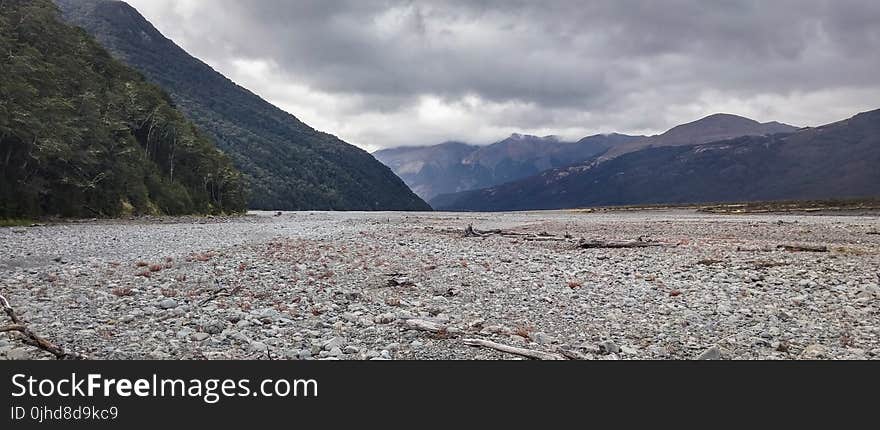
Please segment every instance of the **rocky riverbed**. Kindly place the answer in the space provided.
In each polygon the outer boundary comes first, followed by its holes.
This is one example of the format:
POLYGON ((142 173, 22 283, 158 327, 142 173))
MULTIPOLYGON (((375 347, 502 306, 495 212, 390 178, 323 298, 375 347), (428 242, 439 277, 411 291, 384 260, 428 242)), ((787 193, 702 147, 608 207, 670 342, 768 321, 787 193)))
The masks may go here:
MULTIPOLYGON (((485 214, 414 213, 257 213, 227 220, 197 218, 69 223, 31 227, 0 228, 0 292, 33 331, 68 350, 99 359, 511 359, 523 357, 474 344, 473 340, 571 358, 598 359, 880 359, 880 220, 877 216, 713 215, 671 210, 594 213, 552 212, 485 214), (645 247, 580 249, 581 240, 651 244, 645 247), (826 247, 827 253, 785 250, 778 245, 826 247), (467 225, 473 225, 479 235, 465 237, 467 225)), ((21 343, 15 334, 0 334, 0 359, 53 358, 48 354, 21 343)))

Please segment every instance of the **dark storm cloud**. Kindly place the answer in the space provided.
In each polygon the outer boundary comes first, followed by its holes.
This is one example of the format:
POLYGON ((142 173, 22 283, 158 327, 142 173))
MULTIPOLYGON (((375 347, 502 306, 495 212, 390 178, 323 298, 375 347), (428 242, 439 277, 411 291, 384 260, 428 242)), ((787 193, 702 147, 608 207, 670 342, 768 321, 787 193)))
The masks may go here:
POLYGON ((262 95, 294 110, 303 106, 297 100, 307 92, 329 106, 321 115, 328 126, 341 126, 355 143, 375 147, 404 143, 427 144, 435 142, 402 140, 399 136, 489 139, 509 127, 539 131, 658 131, 699 114, 732 109, 742 114, 796 122, 835 120, 841 112, 877 107, 867 105, 880 90, 876 76, 880 66, 880 2, 819 0, 733 1, 676 0, 654 1, 427 1, 132 0, 163 31, 191 51, 236 78, 236 65, 250 69, 262 95), (383 120, 405 122, 384 132, 371 123, 383 120), (435 121, 427 107, 435 106, 445 120, 435 121), (831 105, 818 111, 804 104, 831 105), (428 126, 449 128, 424 132, 428 126), (298 90, 283 89, 294 82, 298 90))

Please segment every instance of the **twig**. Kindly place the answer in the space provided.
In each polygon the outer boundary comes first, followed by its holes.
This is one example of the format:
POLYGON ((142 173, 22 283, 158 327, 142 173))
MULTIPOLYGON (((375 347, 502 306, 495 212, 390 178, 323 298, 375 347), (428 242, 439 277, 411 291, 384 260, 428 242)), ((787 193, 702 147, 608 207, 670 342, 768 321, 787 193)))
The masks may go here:
POLYGON ((463 339, 466 345, 478 347, 484 347, 507 353, 521 356, 533 359, 542 360, 564 360, 567 358, 560 354, 552 353, 541 351, 525 349, 497 343, 491 341, 480 339, 463 339))
MULTIPOLYGON (((199 304, 200 308, 204 306, 211 301, 216 299, 220 297, 229 297, 235 294, 241 290, 242 286, 240 285, 229 291, 226 287, 221 287, 214 291, 212 295, 202 300, 199 304)), ((219 280, 214 282, 219 286, 219 280)))
POLYGON ((22 322, 13 309, 6 298, 0 295, 0 305, 13 324, 6 326, 0 326, 0 332, 16 332, 20 334, 20 340, 24 343, 50 353, 58 360, 85 360, 89 358, 79 353, 67 351, 33 332, 29 327, 22 322))

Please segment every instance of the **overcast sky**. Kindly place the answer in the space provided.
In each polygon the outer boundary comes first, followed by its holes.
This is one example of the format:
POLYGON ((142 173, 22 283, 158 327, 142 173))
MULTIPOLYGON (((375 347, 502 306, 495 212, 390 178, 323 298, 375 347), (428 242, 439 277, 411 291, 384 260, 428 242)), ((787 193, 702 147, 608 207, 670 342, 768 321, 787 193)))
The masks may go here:
POLYGON ((302 0, 127 0, 167 36, 223 74, 315 127, 369 150, 404 145, 429 145, 453 139, 486 144, 515 132, 576 138, 606 132, 653 134, 712 113, 729 112, 764 121, 777 120, 800 126, 820 125, 880 106, 880 0, 775 0, 551 1, 481 0, 440 1, 302 0))

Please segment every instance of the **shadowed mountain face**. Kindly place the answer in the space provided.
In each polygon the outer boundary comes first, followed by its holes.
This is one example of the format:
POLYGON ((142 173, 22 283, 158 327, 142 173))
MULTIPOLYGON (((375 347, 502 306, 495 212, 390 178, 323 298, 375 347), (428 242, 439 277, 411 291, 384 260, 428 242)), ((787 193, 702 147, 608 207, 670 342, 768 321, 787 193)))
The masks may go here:
POLYGON ((850 119, 820 127, 803 129, 793 133, 764 136, 749 136, 696 145, 654 147, 627 153, 604 162, 551 170, 529 178, 488 189, 439 196, 431 202, 437 210, 499 211, 505 210, 553 209, 611 205, 834 198, 880 196, 880 117, 880 110, 860 114, 850 119))
POLYGON ((106 0, 56 0, 66 20, 87 30, 116 57, 139 71, 170 93, 175 103, 189 118, 210 135, 249 179, 251 190, 250 207, 254 209, 310 210, 428 210, 429 206, 417 196, 389 169, 373 158, 370 154, 331 135, 317 131, 233 82, 190 55, 160 33, 133 8, 123 2, 106 0))
POLYGON ((414 192, 422 198, 427 199, 441 192, 454 192, 478 188, 483 184, 488 182, 488 172, 463 163, 464 158, 477 151, 480 147, 457 142, 449 142, 438 145, 423 147, 405 147, 379 151, 373 154, 377 159, 389 167, 409 185, 414 192))
POLYGON ((375 157, 390 167, 422 198, 429 199, 440 194, 484 188, 527 177, 549 169, 576 164, 595 157, 615 145, 632 141, 639 137, 615 134, 591 136, 576 142, 563 142, 554 137, 540 137, 515 134, 508 138, 488 146, 478 146, 455 142, 425 147, 406 147, 383 150, 374 153, 375 157))

